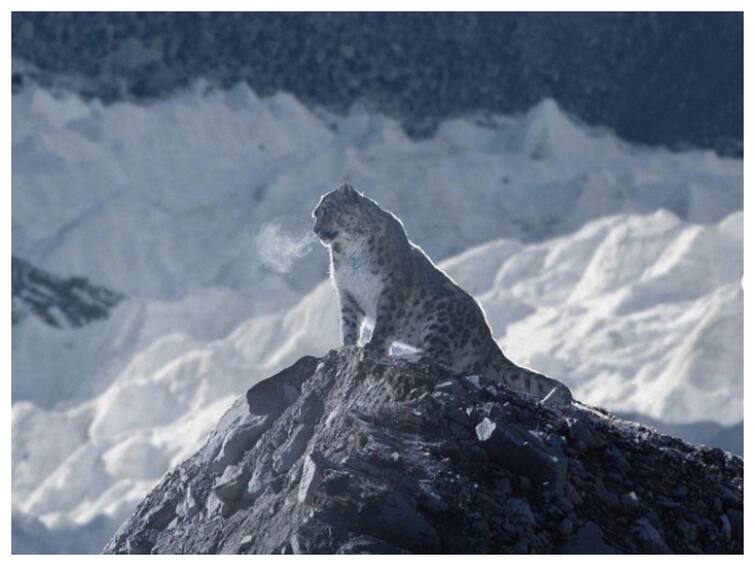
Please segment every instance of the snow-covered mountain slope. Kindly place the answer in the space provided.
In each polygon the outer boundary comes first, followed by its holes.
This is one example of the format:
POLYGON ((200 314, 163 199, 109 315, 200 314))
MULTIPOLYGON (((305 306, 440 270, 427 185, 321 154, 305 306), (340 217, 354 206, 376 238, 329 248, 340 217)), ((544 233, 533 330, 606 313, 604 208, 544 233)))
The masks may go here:
POLYGON ((29 89, 13 99, 13 252, 58 277, 82 277, 128 295, 104 318, 78 328, 54 328, 32 316, 13 326, 13 503, 30 542, 43 535, 37 519, 54 533, 88 533, 98 541, 105 525, 121 522, 165 470, 192 454, 233 398, 261 378, 306 354, 320 354, 337 344, 338 318, 323 251, 310 240, 309 213, 320 194, 345 176, 404 219, 410 236, 438 260, 455 254, 443 267, 482 302, 503 348, 513 360, 565 379, 585 401, 677 422, 737 422, 742 417, 742 288, 742 161, 700 151, 676 153, 627 145, 609 134, 583 129, 547 100, 522 117, 444 122, 435 137, 419 142, 408 139, 394 121, 356 110, 343 119, 312 112, 284 93, 261 100, 244 86, 223 93, 197 90, 153 105, 83 103, 75 97, 29 89))
MULTIPOLYGON (((130 298, 119 303, 110 313, 108 318, 95 321, 81 328, 67 329, 54 328, 35 317, 27 317, 12 328, 12 401, 30 401, 42 407, 80 403, 100 393, 146 349, 150 349, 150 363, 160 363, 198 344, 225 336, 248 317, 249 303, 261 299, 252 292, 236 292, 225 288, 210 287, 195 290, 179 300, 168 301, 130 298)), ((274 290, 268 290, 268 301, 278 305, 294 300, 295 295, 282 286, 276 295, 274 290)))
POLYGON ((62 279, 36 268, 20 258, 13 256, 11 269, 12 283, 12 324, 16 324, 29 315, 34 315, 52 327, 79 327, 96 320, 106 318, 113 307, 124 298, 119 294, 106 288, 93 285, 83 278, 62 279))
MULTIPOLYGON (((645 215, 620 215, 594 221, 575 233, 530 246, 509 240, 493 241, 441 264, 457 281, 478 296, 505 351, 515 361, 564 379, 583 401, 684 423, 709 419, 731 424, 742 419, 742 304, 741 279, 742 213, 734 214, 711 226, 689 225, 666 211, 645 215)), ((225 338, 202 342, 172 335, 149 344, 94 399, 66 408, 42 409, 24 401, 13 405, 14 502, 24 512, 50 523, 89 522, 102 513, 120 521, 164 471, 194 452, 239 390, 293 362, 303 353, 321 354, 338 343, 338 318, 334 290, 326 280, 291 309, 246 320, 225 338)))
POLYGON ((531 246, 523 246, 513 254, 506 240, 474 249, 444 264, 448 272, 464 286, 473 287, 504 350, 517 362, 567 380, 581 400, 615 410, 632 411, 671 422, 717 421, 729 425, 743 419, 742 300, 742 213, 735 213, 713 226, 688 225, 664 210, 645 216, 620 216, 594 221, 572 235, 531 246), (478 256, 496 266, 486 274, 477 272, 478 256))
POLYGON ((325 254, 312 252, 309 214, 320 194, 345 176, 402 217, 412 237, 437 259, 503 236, 529 241, 572 231, 591 218, 618 212, 652 211, 664 206, 690 222, 715 222, 742 206, 742 162, 706 152, 675 153, 632 147, 609 135, 578 127, 549 100, 518 118, 494 117, 479 123, 461 119, 444 123, 435 137, 419 142, 408 139, 395 121, 356 110, 342 119, 314 113, 287 94, 261 99, 243 85, 227 92, 205 91, 201 84, 182 96, 150 105, 85 103, 75 96, 31 88, 13 97, 13 251, 33 264, 62 277, 82 276, 133 298, 116 309, 114 319, 83 333, 57 333, 31 322, 13 331, 14 399, 28 399, 43 405, 80 400, 98 393, 143 348, 174 333, 202 340, 220 338, 241 321, 289 306, 326 276, 325 254), (36 355, 42 345, 50 355, 36 355))
POLYGON ((11 550, 13 554, 99 554, 108 540, 119 525, 113 523, 111 518, 104 516, 97 517, 85 524, 76 524, 64 525, 59 523, 53 528, 46 527, 41 521, 14 510, 12 514, 12 529, 11 550))
MULTIPOLYGON (((200 85, 181 96, 149 105, 85 103, 75 96, 31 88, 13 97, 13 252, 35 265, 63 276, 83 276, 133 297, 175 299, 198 287, 217 286, 239 289, 262 286, 310 288, 324 276, 323 259, 310 255, 300 263, 295 277, 285 277, 269 269, 256 238, 265 223, 276 222, 297 235, 309 231, 309 214, 320 195, 346 177, 403 219, 411 236, 422 244, 433 257, 442 258, 496 238, 509 237, 531 241, 571 231, 598 215, 667 209, 692 222, 713 222, 742 207, 742 162, 703 151, 680 153, 631 147, 611 135, 579 127, 548 99, 518 118, 490 117, 477 123, 461 119, 444 122, 434 137, 420 142, 408 139, 396 121, 357 110, 342 118, 313 112, 286 93, 261 100, 243 84, 227 92, 207 91, 200 85)), ((254 303, 247 312, 256 315, 254 303)))

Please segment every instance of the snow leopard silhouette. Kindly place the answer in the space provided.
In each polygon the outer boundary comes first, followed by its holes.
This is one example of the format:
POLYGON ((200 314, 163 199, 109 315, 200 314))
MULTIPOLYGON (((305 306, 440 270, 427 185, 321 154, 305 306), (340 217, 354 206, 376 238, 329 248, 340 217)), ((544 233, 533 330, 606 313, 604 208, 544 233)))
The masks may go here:
POLYGON ((372 335, 365 347, 366 354, 378 357, 387 355, 392 342, 399 342, 418 349, 434 361, 458 373, 483 375, 498 380, 511 389, 536 396, 547 403, 569 404, 573 399, 570 390, 560 382, 515 364, 507 359, 494 340, 481 306, 431 261, 421 248, 410 241, 400 220, 373 200, 358 192, 348 183, 322 196, 313 212, 315 233, 329 250, 332 276, 340 301, 342 345, 357 345, 364 320, 375 321, 372 335))

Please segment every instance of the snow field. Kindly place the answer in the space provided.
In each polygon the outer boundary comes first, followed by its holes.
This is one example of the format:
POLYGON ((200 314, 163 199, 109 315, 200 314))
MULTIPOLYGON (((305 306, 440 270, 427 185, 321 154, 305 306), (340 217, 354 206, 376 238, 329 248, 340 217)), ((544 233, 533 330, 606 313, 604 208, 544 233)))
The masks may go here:
POLYGON ((448 120, 430 140, 409 140, 393 120, 357 110, 342 118, 311 111, 287 94, 261 99, 246 87, 211 93, 201 84, 181 96, 149 105, 88 103, 33 88, 13 97, 13 253, 60 276, 80 275, 128 296, 107 320, 76 329, 55 330, 30 316, 13 329, 13 507, 60 533, 105 515, 117 525, 169 467, 194 453, 234 397, 304 354, 318 354, 338 345, 338 314, 321 247, 307 244, 309 214, 320 194, 346 178, 404 219, 410 237, 443 265, 452 277, 481 301, 500 344, 510 359, 566 381, 582 401, 680 423, 709 419, 729 425, 742 419, 742 162, 702 151, 680 153, 630 146, 610 134, 577 125, 551 101, 544 101, 524 116, 448 120))

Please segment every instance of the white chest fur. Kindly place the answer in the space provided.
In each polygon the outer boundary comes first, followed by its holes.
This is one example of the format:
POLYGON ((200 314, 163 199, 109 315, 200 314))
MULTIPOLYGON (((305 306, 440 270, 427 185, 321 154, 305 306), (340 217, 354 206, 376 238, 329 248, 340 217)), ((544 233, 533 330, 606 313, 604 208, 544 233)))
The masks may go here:
POLYGON ((339 290, 349 292, 364 311, 367 318, 374 322, 376 313, 378 299, 383 288, 383 282, 380 274, 372 274, 374 269, 370 263, 369 252, 366 244, 359 242, 342 242, 337 257, 337 261, 333 261, 333 252, 331 252, 332 265, 331 270, 336 284, 339 290))

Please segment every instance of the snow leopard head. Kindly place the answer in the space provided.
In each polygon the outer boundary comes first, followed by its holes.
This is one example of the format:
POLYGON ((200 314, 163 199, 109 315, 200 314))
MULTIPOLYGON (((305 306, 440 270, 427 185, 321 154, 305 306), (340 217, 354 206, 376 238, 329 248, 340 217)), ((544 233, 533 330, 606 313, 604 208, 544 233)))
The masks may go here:
POLYGON ((365 223, 363 205, 366 198, 349 184, 345 183, 338 188, 322 196, 312 215, 315 220, 314 231, 325 245, 329 245, 341 238, 349 239, 358 237, 365 232, 365 223))

